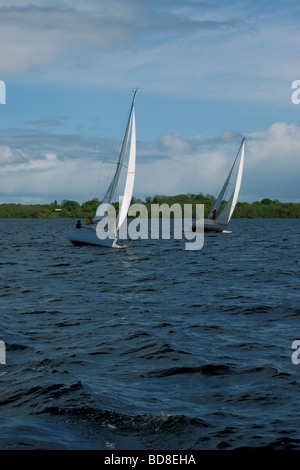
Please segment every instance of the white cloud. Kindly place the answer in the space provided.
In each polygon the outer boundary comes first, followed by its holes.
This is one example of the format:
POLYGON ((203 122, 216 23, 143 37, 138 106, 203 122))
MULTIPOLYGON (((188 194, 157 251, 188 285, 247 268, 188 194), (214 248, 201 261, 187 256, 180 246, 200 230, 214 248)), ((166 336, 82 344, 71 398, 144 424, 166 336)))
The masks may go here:
POLYGON ((6 74, 16 73, 28 70, 34 67, 49 63, 53 65, 53 61, 58 59, 63 60, 70 51, 76 49, 76 56, 88 54, 88 46, 97 49, 108 49, 114 46, 123 46, 130 41, 134 28, 130 27, 136 13, 130 6, 130 2, 125 3, 117 1, 102 0, 96 3, 92 1, 80 2, 71 2, 66 1, 54 2, 45 2, 41 7, 41 2, 2 2, 0 10, 0 70, 6 74))
MULTIPOLYGON (((298 78, 299 6, 296 1, 253 2, 237 1, 208 3, 185 0, 84 0, 2 0, 0 10, 0 60, 1 80, 11 76, 20 96, 22 81, 57 87, 61 97, 64 85, 73 91, 65 102, 62 111, 71 120, 85 122, 86 114, 74 110, 72 99, 76 100, 78 88, 90 90, 97 86, 104 95, 110 89, 117 95, 138 85, 144 96, 153 97, 150 110, 139 108, 139 120, 151 129, 150 117, 154 116, 153 133, 157 141, 146 143, 138 142, 136 194, 143 196, 165 193, 199 192, 216 194, 222 175, 238 147, 241 136, 238 132, 224 132, 217 136, 214 125, 215 106, 210 112, 210 102, 224 102, 219 115, 215 115, 220 131, 235 126, 227 123, 234 103, 237 117, 229 122, 240 123, 245 132, 250 121, 252 129, 258 129, 255 119, 263 114, 268 116, 268 130, 247 133, 245 172, 240 197, 250 201, 266 197, 299 201, 298 181, 299 169, 299 126, 279 121, 292 122, 291 115, 297 109, 291 102, 291 82, 298 78), (180 134, 173 130, 172 113, 177 114, 192 134, 191 128, 216 136, 208 140, 201 136, 185 137, 177 123, 180 134), (168 130, 163 121, 167 114, 160 116, 156 104, 161 95, 167 96, 168 130), (251 116, 248 121, 247 104, 251 106, 251 116), (185 110, 181 113, 181 105, 185 98, 185 110), (170 99, 176 97, 176 107, 170 99), (293 109, 280 116, 289 107, 293 109)), ((28 122, 45 132, 20 129, 8 130, 2 129, 0 133, 0 197, 44 197, 49 200, 71 198, 81 202, 97 195, 91 183, 99 173, 99 163, 107 152, 110 142, 100 139, 46 132, 60 123, 44 104, 25 111, 19 104, 9 109, 11 97, 8 85, 6 109, 20 121, 28 122)), ((54 114, 59 116, 60 110, 58 106, 54 114)))
POLYGON ((26 159, 26 155, 20 150, 17 150, 7 148, 0 148, 0 161, 5 159, 6 156, 8 156, 7 160, 10 164, 4 167, 0 170, 3 175, 7 173, 18 173, 30 171, 35 170, 47 170, 52 167, 57 166, 59 162, 56 155, 51 153, 45 153, 42 158, 36 159, 26 159), (18 153, 24 157, 24 161, 11 164, 13 160, 13 153, 18 153))
POLYGON ((0 7, 0 69, 3 74, 17 74, 26 70, 30 80, 85 86, 91 85, 113 89, 125 89, 137 85, 149 92, 175 94, 200 98, 269 101, 281 101, 286 103, 289 90, 287 86, 298 74, 297 60, 299 36, 297 3, 277 2, 275 9, 256 2, 224 2, 211 5, 183 0, 165 3, 153 1, 124 0, 74 1, 65 0, 50 2, 30 1, 7 1, 0 7))
POLYGON ((243 192, 253 199, 254 195, 259 199, 265 197, 288 201, 296 201, 300 202, 299 177, 300 171, 300 127, 293 124, 279 123, 275 123, 265 132, 254 133, 250 136, 248 144, 248 154, 245 166, 245 184, 247 185, 243 192))
POLYGON ((159 148, 161 148, 163 152, 170 153, 172 153, 174 156, 178 155, 187 154, 191 153, 194 149, 194 147, 191 142, 186 141, 182 136, 175 135, 169 134, 165 134, 165 135, 159 138, 159 148))
POLYGON ((22 157, 20 153, 16 150, 11 148, 8 146, 1 146, 0 149, 0 166, 4 165, 8 165, 15 164, 21 161, 22 161, 22 157))
MULTIPOLYGON (((106 167, 101 165, 104 154, 109 155, 106 150, 111 146, 109 142, 103 140, 103 153, 98 153, 102 140, 93 138, 87 139, 71 136, 57 136, 42 132, 35 134, 35 139, 31 138, 31 145, 26 139, 26 145, 22 150, 20 134, 17 151, 12 145, 0 149, 0 202, 6 202, 13 196, 33 198, 46 198, 48 203, 53 200, 74 199, 81 203, 94 197, 100 197, 98 180, 107 179, 106 167), (22 156, 16 159, 14 155, 22 156), (48 144, 50 150, 46 150, 48 144)), ((152 143, 145 144, 137 142, 137 165, 135 189, 136 197, 154 196, 154 194, 207 193, 216 195, 238 149, 242 135, 231 132, 226 132, 213 138, 195 137, 189 140, 182 136, 167 134, 152 143)), ((300 167, 300 126, 276 123, 266 131, 246 135, 245 160, 245 169, 242 183, 240 199, 249 202, 267 197, 284 201, 300 201, 299 181, 300 167)))

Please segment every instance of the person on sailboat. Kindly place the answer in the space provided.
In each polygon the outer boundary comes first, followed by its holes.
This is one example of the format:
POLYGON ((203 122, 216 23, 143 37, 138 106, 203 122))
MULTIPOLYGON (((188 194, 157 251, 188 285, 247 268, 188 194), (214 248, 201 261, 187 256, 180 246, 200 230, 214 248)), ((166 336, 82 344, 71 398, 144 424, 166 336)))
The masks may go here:
POLYGON ((216 220, 217 212, 216 208, 215 207, 212 213, 212 220, 216 220))
POLYGON ((93 224, 93 220, 92 216, 88 216, 86 220, 86 224, 89 225, 89 224, 93 224))
POLYGON ((80 229, 82 226, 82 225, 80 220, 77 220, 76 227, 76 229, 80 229))

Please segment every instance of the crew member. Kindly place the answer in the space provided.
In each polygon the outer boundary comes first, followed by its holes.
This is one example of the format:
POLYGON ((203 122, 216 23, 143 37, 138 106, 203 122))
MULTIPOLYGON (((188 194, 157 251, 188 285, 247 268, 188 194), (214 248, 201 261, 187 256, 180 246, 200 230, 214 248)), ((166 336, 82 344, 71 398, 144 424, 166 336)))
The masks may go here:
POLYGON ((88 216, 86 220, 86 224, 89 225, 89 224, 93 224, 93 221, 92 216, 88 216))

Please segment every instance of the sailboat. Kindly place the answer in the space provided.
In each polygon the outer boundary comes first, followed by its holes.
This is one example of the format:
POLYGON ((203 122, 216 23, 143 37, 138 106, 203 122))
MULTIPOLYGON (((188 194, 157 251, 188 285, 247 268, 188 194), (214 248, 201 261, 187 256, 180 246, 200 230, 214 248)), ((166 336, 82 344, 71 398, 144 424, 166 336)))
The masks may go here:
POLYGON ((113 177, 104 197, 101 203, 97 208, 95 216, 91 219, 91 223, 84 225, 79 224, 73 229, 69 231, 68 236, 70 241, 74 244, 84 244, 97 245, 111 247, 118 247, 117 243, 119 230, 126 218, 132 197, 134 185, 136 158, 136 144, 135 115, 134 104, 137 91, 135 89, 125 132, 119 156, 113 177), (130 140, 130 144, 126 175, 126 179, 124 191, 120 208, 117 220, 112 229, 104 226, 99 228, 98 224, 109 216, 109 208, 114 199, 122 170, 125 166, 125 159, 130 140))
MULTIPOLYGON (((204 232, 224 232, 229 224, 237 202, 242 179, 244 160, 244 150, 245 138, 243 138, 238 151, 228 175, 216 201, 211 210, 207 219, 204 219, 204 232), (232 191, 225 205, 219 213, 222 201, 226 200, 226 195, 232 191)), ((193 226, 193 231, 195 231, 197 227, 193 226)))

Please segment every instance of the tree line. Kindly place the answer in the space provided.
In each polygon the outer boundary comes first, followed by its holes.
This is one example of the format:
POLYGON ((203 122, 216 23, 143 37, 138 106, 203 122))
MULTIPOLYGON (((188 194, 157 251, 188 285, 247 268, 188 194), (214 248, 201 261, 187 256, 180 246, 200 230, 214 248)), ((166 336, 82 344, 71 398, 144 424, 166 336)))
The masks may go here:
MULTIPOLYGON (((99 199, 95 198, 81 204, 72 200, 63 200, 60 205, 55 201, 49 204, 24 205, 22 204, 6 203, 0 205, 0 218, 84 218, 90 215, 94 215, 97 207, 100 203, 99 199)), ((291 202, 285 203, 275 200, 265 198, 262 200, 251 203, 243 202, 238 202, 233 215, 234 218, 300 218, 300 204, 291 202)), ((196 204, 204 204, 204 216, 207 217, 215 201, 214 196, 200 194, 183 194, 172 196, 158 195, 146 197, 144 200, 133 198, 131 204, 140 203, 146 206, 150 215, 150 204, 166 204, 170 207, 174 204, 179 204, 183 207, 184 204, 192 204, 194 216, 196 212, 196 204)), ((116 210, 118 212, 118 203, 114 203, 116 210)))

